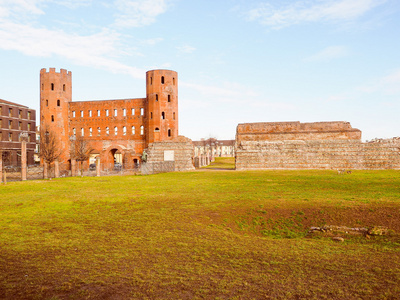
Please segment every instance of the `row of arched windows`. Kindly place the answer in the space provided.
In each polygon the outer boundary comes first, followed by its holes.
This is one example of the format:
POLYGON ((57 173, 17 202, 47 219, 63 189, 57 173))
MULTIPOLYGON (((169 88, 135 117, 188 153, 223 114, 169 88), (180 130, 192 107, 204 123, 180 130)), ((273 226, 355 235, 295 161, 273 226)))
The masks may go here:
MULTIPOLYGON (((131 134, 133 135, 136 134, 136 130, 135 126, 131 126, 130 133, 131 134)), ((88 137, 93 136, 94 132, 92 127, 89 127, 88 137)), ((124 126, 122 128, 122 135, 127 135, 127 128, 128 127, 124 126)), ((118 128, 116 125, 114 128, 113 134, 117 136, 118 134, 118 128)), ((106 135, 110 135, 110 129, 109 127, 105 127, 105 133, 106 135)), ((80 129, 80 134, 81 136, 85 136, 85 129, 83 128, 80 129)), ((144 126, 140 126, 140 135, 144 135, 144 126)), ((97 127, 97 136, 100 136, 102 131, 100 127, 97 127)), ((73 128, 73 135, 76 135, 76 128, 73 128)))
MULTIPOLYGON (((163 76, 161 76, 161 84, 165 84, 165 77, 163 76)), ((150 85, 154 84, 153 83, 153 77, 150 77, 150 85)), ((173 84, 174 86, 175 84, 175 77, 172 78, 173 84)))
MULTIPOLYGON (((117 115, 118 117, 118 109, 105 109, 103 113, 102 114, 101 110, 91 111, 93 110, 88 110, 88 117, 92 117, 95 116, 99 117, 103 115, 107 117, 112 116, 116 117, 117 115)), ((128 112, 129 111, 125 108, 123 108, 122 111, 122 116, 127 116, 128 112)), ((130 111, 131 116, 135 115, 135 108, 131 108, 130 111)), ((144 114, 144 108, 140 108, 140 115, 143 116, 144 114)), ((82 110, 80 110, 80 117, 84 117, 84 111, 82 110)), ((76 111, 72 111, 72 117, 75 118, 76 116, 76 111)))
MULTIPOLYGON (((55 88, 55 84, 54 83, 50 83, 50 88, 53 92, 55 88)), ((65 91, 66 91, 66 86, 64 83, 62 86, 62 90, 65 91)), ((41 89, 42 90, 44 90, 44 85, 42 82, 41 89)))

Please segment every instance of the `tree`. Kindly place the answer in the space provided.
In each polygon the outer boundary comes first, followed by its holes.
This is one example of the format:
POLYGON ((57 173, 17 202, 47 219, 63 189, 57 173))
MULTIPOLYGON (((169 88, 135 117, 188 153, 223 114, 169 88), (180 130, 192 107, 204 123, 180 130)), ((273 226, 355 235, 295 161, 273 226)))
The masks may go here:
POLYGON ((75 159, 78 163, 79 161, 80 165, 81 175, 83 175, 83 162, 89 159, 90 155, 90 154, 93 149, 88 141, 86 140, 81 136, 79 136, 72 140, 71 147, 71 151, 70 155, 72 159, 75 159))
POLYGON ((40 131, 40 142, 39 157, 43 160, 44 164, 44 177, 47 179, 48 169, 52 163, 56 160, 62 155, 62 151, 60 147, 59 142, 54 132, 45 125, 40 131))

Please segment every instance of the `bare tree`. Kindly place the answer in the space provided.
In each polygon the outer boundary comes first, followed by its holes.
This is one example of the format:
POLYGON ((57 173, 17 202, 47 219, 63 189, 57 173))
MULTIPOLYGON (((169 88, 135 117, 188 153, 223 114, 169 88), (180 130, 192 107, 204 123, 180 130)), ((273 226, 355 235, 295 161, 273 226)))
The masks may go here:
POLYGON ((93 149, 88 141, 86 140, 81 136, 75 138, 72 142, 71 152, 70 154, 72 159, 74 159, 78 162, 80 163, 80 167, 81 175, 83 175, 83 162, 89 159, 90 155, 90 154, 93 149))
POLYGON ((40 131, 40 144, 39 155, 45 164, 45 174, 48 174, 48 169, 53 162, 59 158, 63 154, 60 147, 59 142, 54 132, 45 125, 40 131))

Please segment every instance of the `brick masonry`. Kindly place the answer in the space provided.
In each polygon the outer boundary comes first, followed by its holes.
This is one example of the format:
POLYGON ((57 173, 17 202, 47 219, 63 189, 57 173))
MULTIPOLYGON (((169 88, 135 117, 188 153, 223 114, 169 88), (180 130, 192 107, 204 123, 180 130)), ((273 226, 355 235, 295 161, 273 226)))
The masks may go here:
POLYGON ((164 141, 151 143, 146 151, 148 155, 147 163, 157 163, 167 161, 175 161, 175 171, 181 171, 194 170, 193 157, 194 153, 194 149, 193 144, 191 140, 183 136, 179 136, 171 140, 164 141))
POLYGON ((361 131, 353 128, 348 122, 320 122, 316 123, 283 122, 279 123, 255 123, 239 124, 237 128, 236 141, 236 170, 253 169, 400 169, 400 139, 396 138, 365 143, 361 142, 361 131))

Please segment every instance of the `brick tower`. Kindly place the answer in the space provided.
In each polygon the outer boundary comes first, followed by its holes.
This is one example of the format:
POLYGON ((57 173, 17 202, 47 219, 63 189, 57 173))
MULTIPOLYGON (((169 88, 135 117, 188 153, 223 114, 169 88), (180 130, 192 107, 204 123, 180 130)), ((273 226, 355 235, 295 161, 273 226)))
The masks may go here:
POLYGON ((41 69, 40 74, 40 124, 41 128, 47 128, 53 131, 59 139, 59 145, 62 150, 61 159, 66 161, 69 157, 69 125, 68 120, 69 108, 69 104, 72 100, 72 73, 62 68, 58 74, 54 68, 50 68, 48 73, 45 69, 41 69))
POLYGON ((146 91, 145 120, 146 148, 149 143, 171 139, 178 136, 178 79, 177 72, 169 70, 153 70, 146 72, 146 91))

